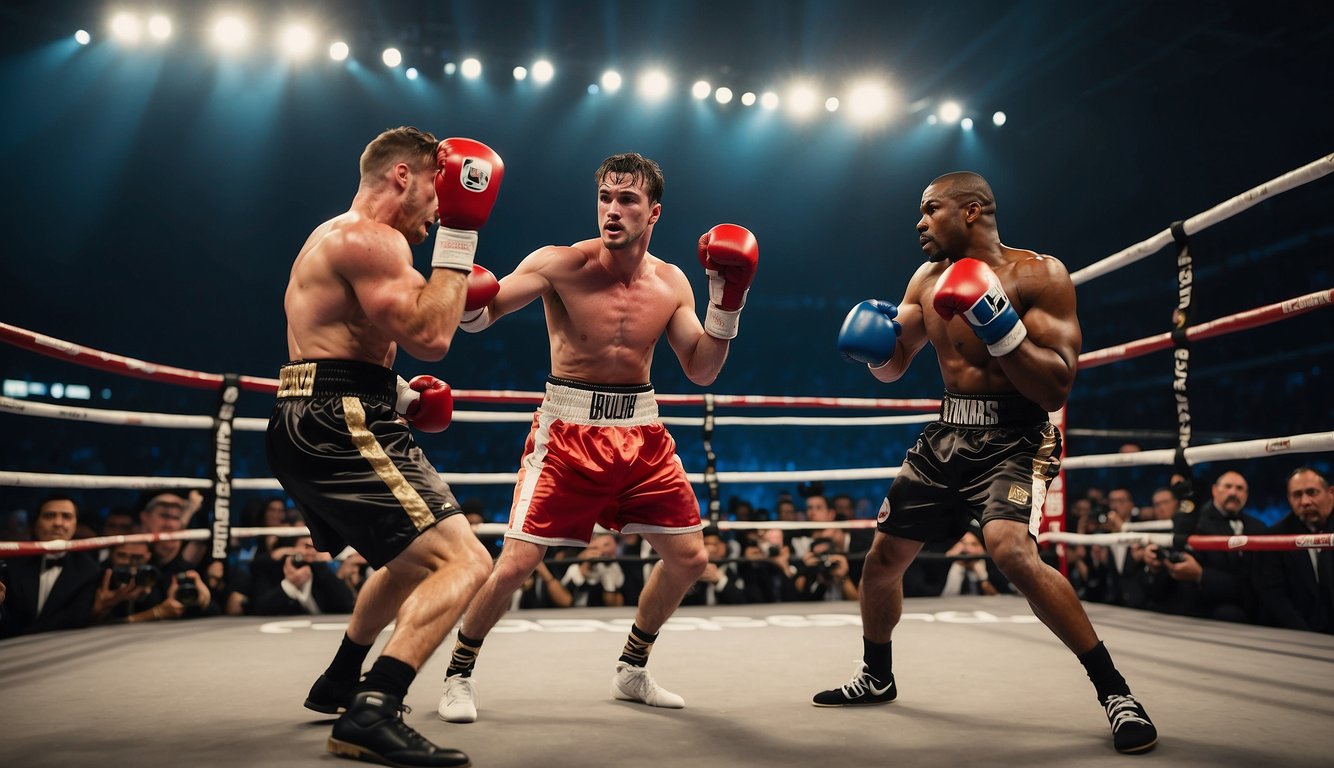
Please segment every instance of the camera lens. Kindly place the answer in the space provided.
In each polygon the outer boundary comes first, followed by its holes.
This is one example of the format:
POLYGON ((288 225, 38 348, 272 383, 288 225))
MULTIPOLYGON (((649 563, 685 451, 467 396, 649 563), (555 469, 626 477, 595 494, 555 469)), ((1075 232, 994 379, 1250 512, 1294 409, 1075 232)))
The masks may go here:
POLYGON ((137 586, 146 587, 151 587, 156 584, 158 577, 158 572, 155 566, 149 564, 145 564, 137 567, 134 573, 135 582, 137 586))

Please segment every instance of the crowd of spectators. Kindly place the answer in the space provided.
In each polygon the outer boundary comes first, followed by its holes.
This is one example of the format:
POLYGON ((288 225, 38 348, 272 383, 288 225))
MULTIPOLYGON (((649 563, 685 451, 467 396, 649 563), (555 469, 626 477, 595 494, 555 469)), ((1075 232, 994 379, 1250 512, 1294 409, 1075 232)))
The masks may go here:
MULTIPOLYGON (((284 616, 348 613, 369 570, 365 560, 351 550, 331 554, 316 550, 310 537, 268 533, 235 543, 226 561, 211 560, 203 541, 126 542, 107 548, 0 560, 0 637, 108 623, 131 623, 224 615, 284 616)), ((1136 544, 1066 546, 1066 573, 1082 600, 1195 617, 1334 633, 1334 549, 1311 549, 1273 553, 1197 551, 1136 544)), ((703 532, 711 563, 683 602, 688 605, 857 600, 863 558, 874 534, 872 527, 845 527, 841 521, 873 518, 874 503, 845 494, 827 496, 816 482, 775 496, 771 510, 732 496, 725 515, 728 520, 806 522, 808 526, 792 529, 711 526, 703 532)), ((635 605, 654 561, 652 549, 637 535, 599 534, 584 548, 551 548, 545 561, 513 596, 513 609, 635 605)), ((1288 514, 1268 527, 1250 512, 1248 482, 1240 472, 1229 470, 1213 479, 1194 518, 1196 534, 1334 533, 1334 495, 1323 472, 1302 466, 1287 479, 1288 514)), ((0 539, 47 541, 141 532, 164 533, 207 526, 208 509, 201 493, 154 493, 133 506, 108 509, 99 521, 82 514, 71 495, 53 494, 39 504, 27 531, 0 531, 0 539)), ((944 542, 929 542, 903 580, 906 597, 1006 594, 1014 590, 985 554, 981 531, 973 527, 944 542)), ((1127 487, 1089 488, 1068 504, 1066 528, 1082 534, 1124 531, 1127 523, 1172 519, 1179 506, 1177 493, 1166 483, 1149 491, 1127 487)), ((252 500, 239 523, 275 529, 302 525, 299 516, 282 497, 252 500)), ((490 523, 483 504, 471 498, 462 505, 472 524, 490 523)), ((491 533, 482 538, 496 555, 504 539, 491 533)), ((1044 557, 1060 565, 1058 549, 1044 544, 1044 557)))

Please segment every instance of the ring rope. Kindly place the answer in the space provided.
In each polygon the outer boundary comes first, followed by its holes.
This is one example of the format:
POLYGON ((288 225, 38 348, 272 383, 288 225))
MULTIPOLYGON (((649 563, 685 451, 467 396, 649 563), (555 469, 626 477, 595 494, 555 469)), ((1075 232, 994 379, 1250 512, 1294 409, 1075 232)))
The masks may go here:
MULTIPOLYGON (((152 363, 91 348, 0 322, 0 341, 37 353, 69 361, 102 371, 121 374, 136 378, 180 385, 198 389, 215 389, 222 385, 225 376, 152 363)), ((940 409, 940 400, 927 398, 876 398, 748 395, 712 395, 715 405, 743 407, 846 408, 910 411, 930 411, 940 409)), ((505 390, 471 390, 453 389, 454 401, 540 405, 545 393, 505 390)), ((276 394, 278 379, 241 375, 239 379, 241 389, 276 394)), ((684 406, 703 406, 706 395, 664 394, 655 395, 659 405, 684 406)))
MULTIPOLYGON (((1268 198, 1323 177, 1334 171, 1334 152, 1249 190, 1185 220, 1183 227, 1185 234, 1192 235, 1241 212, 1268 198)), ((1176 240, 1170 227, 1155 235, 1069 275, 1076 286, 1153 254, 1176 240)))
MULTIPOLYGON (((213 429, 215 417, 194 415, 126 411, 41 403, 0 396, 0 412, 117 425, 191 429, 213 429)), ((743 425, 764 426, 878 426, 924 423, 937 419, 937 413, 886 416, 818 417, 759 417, 739 416, 713 417, 714 424, 729 426, 743 425)), ((455 411, 451 420, 461 423, 529 423, 533 417, 532 412, 455 411)), ((236 431, 262 432, 267 430, 268 419, 238 417, 233 421, 236 431)), ((705 417, 661 417, 662 423, 680 426, 701 426, 705 424, 705 417)))
MULTIPOLYGON (((1227 316, 1185 329, 1186 338, 1192 341, 1210 338, 1266 325, 1334 304, 1334 287, 1227 316)), ((1084 353, 1079 356, 1080 369, 1085 369, 1140 356, 1172 347, 1175 341, 1173 332, 1165 332, 1137 340, 1084 353)))
MULTIPOLYGON (((213 484, 207 479, 64 474, 0 471, 0 486, 34 486, 41 487, 153 489, 164 488, 210 488, 213 484)), ((1282 453, 1314 453, 1334 450, 1334 431, 1191 447, 1186 449, 1186 458, 1194 464, 1225 460, 1251 458, 1282 453)), ((717 472, 719 482, 767 482, 821 480, 825 481, 891 479, 897 476, 901 466, 883 467, 745 472, 717 472)), ((1175 452, 1172 448, 1131 453, 1102 454, 1065 458, 1062 470, 1124 466, 1169 465, 1174 462, 1175 452)), ((441 478, 452 485, 511 485, 517 481, 517 472, 492 473, 441 473, 441 478)), ((237 478, 231 482, 237 490, 281 490, 278 480, 270 478, 237 478)), ((703 473, 687 473, 692 484, 702 485, 705 481, 703 473)))

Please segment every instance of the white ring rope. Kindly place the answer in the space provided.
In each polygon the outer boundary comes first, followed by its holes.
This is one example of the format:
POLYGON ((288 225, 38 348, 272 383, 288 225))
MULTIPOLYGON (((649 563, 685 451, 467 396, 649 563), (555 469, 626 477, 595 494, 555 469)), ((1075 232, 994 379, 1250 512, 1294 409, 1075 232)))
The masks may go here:
MULTIPOLYGON (((1334 172, 1334 152, 1304 166, 1258 186, 1185 220, 1184 225, 1185 234, 1192 235, 1241 212, 1266 199, 1334 172)), ((1173 242, 1172 231, 1168 228, 1154 236, 1070 274, 1075 285, 1079 285, 1153 254, 1173 242)))
MULTIPOLYGON (((94 423, 185 429, 213 429, 214 418, 209 416, 125 411, 40 403, 0 396, 0 412, 94 423)), ((754 426, 879 426, 924 423, 937 419, 937 413, 886 416, 816 417, 779 416, 775 417, 724 416, 714 417, 714 425, 725 426, 749 425, 754 426)), ((533 412, 455 411, 452 421, 463 423, 527 423, 532 421, 533 412)), ((232 424, 237 431, 263 432, 267 429, 268 419, 237 417, 232 424)), ((705 417, 661 417, 664 424, 680 426, 703 426, 706 421, 705 417)))
MULTIPOLYGON (((1310 453, 1334 450, 1334 431, 1192 447, 1185 449, 1186 460, 1192 464, 1292 453, 1310 453)), ((86 475, 0 471, 0 486, 155 489, 160 488, 211 488, 213 482, 205 479, 86 475)), ((890 479, 897 476, 900 466, 865 468, 743 472, 719 472, 715 475, 720 482, 772 482, 818 480, 824 481, 890 479)), ((1175 457, 1174 450, 1162 449, 1132 453, 1101 454, 1066 458, 1062 464, 1065 470, 1121 466, 1172 465, 1175 457)), ((518 473, 500 472, 496 473, 441 473, 441 477, 452 486, 515 484, 518 473)), ((232 488, 239 490, 281 490, 278 480, 271 478, 238 478, 232 480, 232 488)), ((689 480, 696 485, 706 483, 704 473, 688 473, 689 480)))

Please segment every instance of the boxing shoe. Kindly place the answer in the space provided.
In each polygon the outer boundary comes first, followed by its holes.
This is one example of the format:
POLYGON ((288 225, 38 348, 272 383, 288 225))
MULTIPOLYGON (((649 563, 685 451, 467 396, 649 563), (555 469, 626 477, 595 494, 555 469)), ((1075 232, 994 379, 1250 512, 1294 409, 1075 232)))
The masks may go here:
POLYGON ((346 711, 352 699, 358 681, 354 680, 342 681, 335 681, 322 674, 312 686, 304 703, 305 708, 318 712, 329 714, 340 714, 346 711))
POLYGON ((1110 695, 1102 702, 1112 730, 1115 749, 1119 752, 1129 754, 1147 752, 1154 748, 1157 742, 1157 731, 1143 706, 1131 695, 1110 695))
POLYGON ((471 765, 468 756, 460 750, 441 748, 426 739, 403 721, 404 706, 400 697, 377 691, 367 691, 356 694, 346 713, 339 718, 327 743, 327 751, 338 756, 404 768, 466 768, 471 765))
POLYGON ((888 703, 896 699, 897 691, 892 674, 887 682, 882 682, 870 674, 865 663, 858 661, 853 678, 846 684, 837 688, 820 692, 813 697, 812 705, 824 707, 870 705, 888 703))
POLYGON ((683 697, 659 687, 649 674, 646 668, 620 662, 616 665, 612 688, 613 696, 618 700, 633 701, 657 707, 672 708, 682 708, 686 705, 683 697))
POLYGON ((475 722, 477 718, 477 694, 475 685, 471 678, 458 674, 445 677, 444 688, 437 712, 438 716, 444 721, 454 723, 468 723, 475 722))

